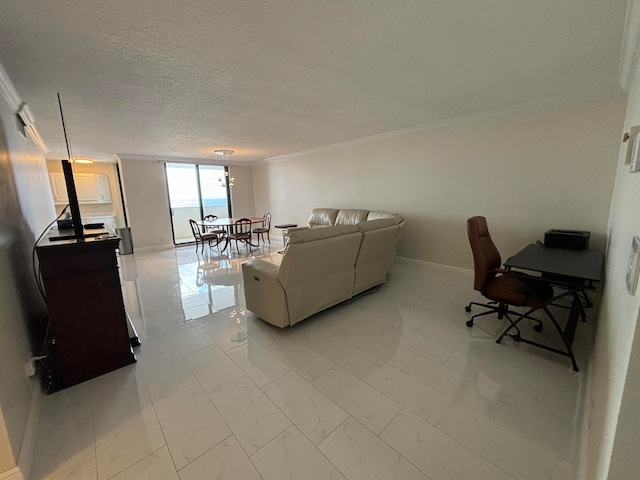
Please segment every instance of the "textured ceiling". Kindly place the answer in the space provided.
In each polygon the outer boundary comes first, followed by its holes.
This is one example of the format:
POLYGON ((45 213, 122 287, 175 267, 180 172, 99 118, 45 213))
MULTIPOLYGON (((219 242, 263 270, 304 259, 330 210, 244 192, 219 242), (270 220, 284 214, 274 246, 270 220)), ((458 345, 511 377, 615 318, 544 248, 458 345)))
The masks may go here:
POLYGON ((110 161, 114 153, 161 157, 213 158, 212 151, 219 148, 235 149, 234 162, 251 162, 364 137, 566 95, 605 91, 617 88, 627 0, 472 0, 286 0, 224 2, 207 0, 5 0, 0 2, 0 60, 23 100, 29 104, 42 137, 51 150, 47 158, 67 157, 56 95, 60 91, 73 154, 110 161))

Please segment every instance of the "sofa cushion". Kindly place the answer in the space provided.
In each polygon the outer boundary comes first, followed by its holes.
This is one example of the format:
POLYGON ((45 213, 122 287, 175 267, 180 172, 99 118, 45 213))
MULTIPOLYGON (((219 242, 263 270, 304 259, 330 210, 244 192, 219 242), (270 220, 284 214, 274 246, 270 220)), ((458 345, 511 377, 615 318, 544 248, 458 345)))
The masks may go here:
POLYGON ((338 209, 324 208, 314 208, 312 212, 308 221, 308 228, 316 228, 330 226, 334 225, 339 211, 338 209))
POLYGON ((376 211, 369 211, 368 215, 366 220, 374 220, 384 218, 390 218, 395 216, 397 214, 384 212, 376 211))
POLYGON ((338 213, 335 221, 335 225, 353 225, 367 220, 368 210, 354 209, 341 209, 338 213))
POLYGON ((354 225, 343 225, 339 226, 333 226, 324 228, 306 229, 292 231, 288 236, 287 245, 303 243, 323 239, 359 232, 358 226, 354 225))
POLYGON ((367 232, 373 230, 393 226, 397 224, 394 218, 381 218, 376 220, 370 220, 362 222, 358 224, 358 228, 363 232, 367 232))

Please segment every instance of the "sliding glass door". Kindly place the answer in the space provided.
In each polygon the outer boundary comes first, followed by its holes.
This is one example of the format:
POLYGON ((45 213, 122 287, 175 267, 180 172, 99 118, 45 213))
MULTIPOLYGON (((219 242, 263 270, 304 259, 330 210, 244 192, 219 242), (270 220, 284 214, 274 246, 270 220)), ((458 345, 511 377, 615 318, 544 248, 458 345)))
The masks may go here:
POLYGON ((194 241, 189 223, 189 219, 201 220, 205 215, 215 215, 219 217, 232 217, 229 189, 225 180, 228 176, 228 166, 201 165, 181 163, 166 163, 165 168, 174 242, 176 245, 194 241))

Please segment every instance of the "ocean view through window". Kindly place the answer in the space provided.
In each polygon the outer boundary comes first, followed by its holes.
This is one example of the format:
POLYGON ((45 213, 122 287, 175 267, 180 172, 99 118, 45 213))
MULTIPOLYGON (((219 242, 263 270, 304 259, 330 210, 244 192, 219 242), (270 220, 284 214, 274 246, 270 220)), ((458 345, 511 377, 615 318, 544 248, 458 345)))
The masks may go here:
POLYGON ((222 218, 232 216, 229 189, 220 182, 220 178, 224 178, 229 168, 225 166, 178 163, 165 163, 165 169, 174 243, 178 245, 194 241, 190 229, 188 220, 192 218, 199 221, 206 215, 215 215, 222 218))

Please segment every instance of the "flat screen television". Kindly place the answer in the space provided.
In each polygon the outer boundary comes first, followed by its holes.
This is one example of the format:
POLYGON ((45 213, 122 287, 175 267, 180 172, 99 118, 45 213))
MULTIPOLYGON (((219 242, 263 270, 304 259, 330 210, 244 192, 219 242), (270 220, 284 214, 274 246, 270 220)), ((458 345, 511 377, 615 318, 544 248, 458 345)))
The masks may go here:
POLYGON ((84 233, 79 206, 71 164, 68 160, 63 159, 62 164, 68 197, 74 232, 74 238, 79 239, 84 238, 84 233))
POLYGON ((84 239, 85 237, 79 206, 71 164, 67 159, 61 160, 62 164, 68 198, 72 224, 73 228, 66 229, 58 228, 59 235, 55 236, 49 236, 49 241, 61 240, 84 239))

